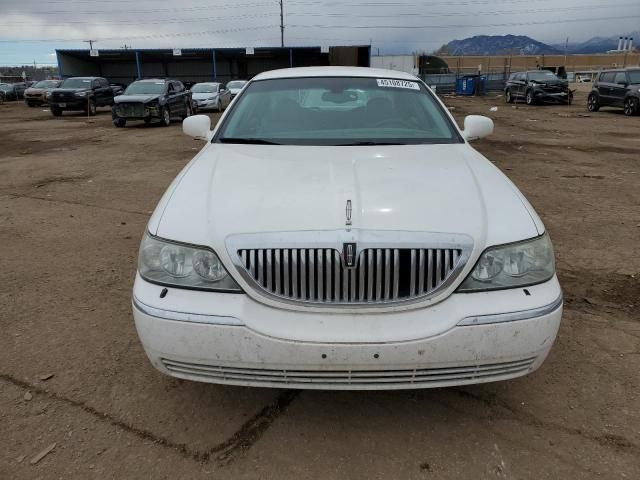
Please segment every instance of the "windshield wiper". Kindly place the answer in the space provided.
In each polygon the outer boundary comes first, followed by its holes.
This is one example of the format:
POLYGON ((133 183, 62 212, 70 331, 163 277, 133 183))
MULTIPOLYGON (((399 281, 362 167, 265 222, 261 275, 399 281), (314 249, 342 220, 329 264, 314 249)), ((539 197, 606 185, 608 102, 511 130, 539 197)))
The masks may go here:
POLYGON ((218 140, 221 143, 249 144, 270 145, 280 145, 279 143, 263 139, 257 138, 241 138, 227 137, 223 137, 218 140))
POLYGON ((387 142, 367 141, 359 141, 361 142, 347 143, 342 143, 334 145, 336 146, 379 146, 400 145, 405 145, 404 143, 394 142, 387 142))

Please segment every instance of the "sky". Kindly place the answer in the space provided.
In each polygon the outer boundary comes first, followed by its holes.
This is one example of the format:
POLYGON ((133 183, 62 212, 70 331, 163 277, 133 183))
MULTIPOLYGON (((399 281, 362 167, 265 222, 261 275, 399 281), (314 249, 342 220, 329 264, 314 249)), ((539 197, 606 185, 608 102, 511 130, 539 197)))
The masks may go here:
MULTIPOLYGON (((371 44, 373 53, 389 54, 422 51, 429 52, 450 41, 476 35, 496 35, 505 34, 526 35, 546 43, 581 42, 596 36, 612 37, 638 30, 640 23, 640 0, 449 0, 364 0, 346 1, 324 0, 284 0, 285 46, 371 44)), ((134 48, 239 47, 280 46, 280 8, 278 0, 183 0, 170 2, 158 0, 0 0, 0 65, 56 64, 55 48, 89 48, 85 40, 95 40, 94 49, 120 48, 125 45, 134 48)))

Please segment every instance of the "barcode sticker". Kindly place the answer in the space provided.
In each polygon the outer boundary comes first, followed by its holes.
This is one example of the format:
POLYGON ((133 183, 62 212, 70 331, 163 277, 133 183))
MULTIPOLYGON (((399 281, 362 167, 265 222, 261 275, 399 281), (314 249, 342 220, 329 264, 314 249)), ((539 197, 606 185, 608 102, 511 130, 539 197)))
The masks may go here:
POLYGON ((377 83, 379 87, 396 88, 402 88, 416 90, 420 90, 419 83, 415 82, 403 80, 391 79, 377 79, 377 83))

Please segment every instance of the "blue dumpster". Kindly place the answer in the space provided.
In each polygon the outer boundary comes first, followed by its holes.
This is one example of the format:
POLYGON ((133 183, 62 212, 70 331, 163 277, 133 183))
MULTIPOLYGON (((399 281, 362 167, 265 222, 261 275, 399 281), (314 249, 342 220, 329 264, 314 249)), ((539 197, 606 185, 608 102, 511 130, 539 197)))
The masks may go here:
POLYGON ((476 94, 483 94, 485 90, 486 80, 486 76, 474 75, 467 75, 456 79, 456 94, 470 96, 476 94))

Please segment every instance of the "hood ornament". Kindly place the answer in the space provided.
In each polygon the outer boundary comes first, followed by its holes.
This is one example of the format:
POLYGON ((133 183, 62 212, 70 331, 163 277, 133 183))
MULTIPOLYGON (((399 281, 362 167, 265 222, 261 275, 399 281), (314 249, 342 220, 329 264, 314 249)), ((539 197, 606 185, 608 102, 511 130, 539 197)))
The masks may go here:
POLYGON ((351 226, 352 224, 352 202, 351 200, 347 200, 346 205, 346 212, 345 210, 346 216, 346 220, 345 225, 347 226, 351 226))

